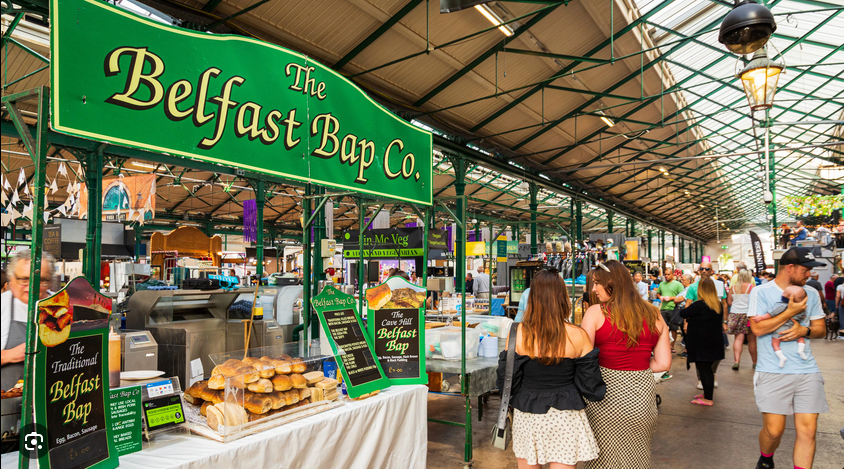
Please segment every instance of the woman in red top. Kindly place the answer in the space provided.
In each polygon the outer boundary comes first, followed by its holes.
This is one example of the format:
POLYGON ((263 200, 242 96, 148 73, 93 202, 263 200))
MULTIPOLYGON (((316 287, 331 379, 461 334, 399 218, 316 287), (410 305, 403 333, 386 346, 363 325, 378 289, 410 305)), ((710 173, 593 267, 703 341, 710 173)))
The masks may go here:
POLYGON ((657 420, 655 373, 667 372, 671 363, 669 330, 657 308, 640 297, 628 269, 619 261, 609 261, 593 270, 593 290, 599 302, 586 311, 581 325, 599 352, 599 364, 607 389, 605 397, 601 402, 588 403, 586 413, 599 446, 599 458, 586 462, 585 469, 650 469, 651 443, 657 420))

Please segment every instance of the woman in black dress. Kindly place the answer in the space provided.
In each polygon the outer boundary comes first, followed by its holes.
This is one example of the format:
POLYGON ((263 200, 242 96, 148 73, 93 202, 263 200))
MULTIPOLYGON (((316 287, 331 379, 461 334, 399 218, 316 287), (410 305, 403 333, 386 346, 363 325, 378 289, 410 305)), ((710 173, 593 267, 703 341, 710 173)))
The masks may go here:
POLYGON ((687 320, 688 324, 685 339, 687 356, 687 370, 693 361, 699 373, 704 393, 695 396, 691 403, 698 405, 713 406, 714 383, 713 362, 724 359, 724 350, 722 334, 723 312, 714 282, 710 279, 705 279, 700 282, 698 290, 699 299, 680 312, 680 316, 687 320))

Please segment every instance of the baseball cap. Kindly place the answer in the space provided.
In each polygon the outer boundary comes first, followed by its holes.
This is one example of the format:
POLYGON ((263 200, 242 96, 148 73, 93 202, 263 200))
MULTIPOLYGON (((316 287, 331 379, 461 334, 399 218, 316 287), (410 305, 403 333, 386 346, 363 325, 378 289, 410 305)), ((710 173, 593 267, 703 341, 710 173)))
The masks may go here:
POLYGON ((779 266, 790 265, 800 265, 808 268, 825 266, 825 263, 817 261, 812 253, 812 249, 804 247, 792 247, 784 253, 779 261, 779 266))

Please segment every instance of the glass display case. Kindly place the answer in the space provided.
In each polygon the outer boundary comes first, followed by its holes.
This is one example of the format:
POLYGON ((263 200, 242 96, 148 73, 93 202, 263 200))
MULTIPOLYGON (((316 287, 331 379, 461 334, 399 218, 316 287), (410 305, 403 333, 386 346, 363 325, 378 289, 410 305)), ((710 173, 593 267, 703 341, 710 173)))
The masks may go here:
POLYGON ((210 378, 195 383, 184 393, 186 418, 193 432, 223 443, 297 420, 343 405, 336 373, 335 357, 326 355, 299 358, 296 343, 283 346, 272 346, 215 354, 209 356, 215 365, 210 378))

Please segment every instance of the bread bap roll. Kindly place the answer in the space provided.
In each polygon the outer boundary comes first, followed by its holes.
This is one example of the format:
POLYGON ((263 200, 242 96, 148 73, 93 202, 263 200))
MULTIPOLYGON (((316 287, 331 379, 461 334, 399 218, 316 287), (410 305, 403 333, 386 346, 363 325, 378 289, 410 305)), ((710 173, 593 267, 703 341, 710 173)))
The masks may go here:
POLYGON ((214 405, 206 407, 206 421, 208 426, 213 430, 219 432, 219 425, 224 425, 225 423, 224 417, 222 412, 214 405))
POLYGON ((290 405, 298 403, 299 399, 299 394, 297 390, 291 390, 283 393, 283 396, 285 400, 285 404, 290 405))
POLYGON ((213 406, 214 404, 209 401, 204 401, 200 409, 200 414, 203 416, 207 416, 207 409, 209 406, 213 406))
POLYGON ((277 359, 272 362, 275 366, 275 370, 274 370, 276 374, 288 374, 292 373, 291 361, 285 360, 277 359))
POLYGON ((207 380, 202 380, 197 382, 190 386, 190 388, 186 391, 185 395, 188 395, 194 398, 201 398, 201 394, 203 389, 207 384, 207 380))
POLYGON ((203 401, 203 400, 197 397, 194 397, 187 393, 185 393, 183 397, 184 397, 185 401, 191 404, 197 405, 201 405, 203 401))
POLYGON ((309 388, 311 392, 310 398, 310 402, 316 402, 324 400, 324 394, 325 394, 323 389, 314 387, 315 388, 309 388))
POLYGON ((225 395, 224 391, 212 391, 212 393, 210 401, 215 405, 223 402, 224 400, 225 395))
POLYGON ((212 376, 207 383, 207 387, 212 390, 221 390, 225 388, 225 384, 226 378, 222 374, 212 375, 212 376))
POLYGON ((339 383, 338 381, 332 378, 324 378, 324 379, 314 384, 314 387, 320 388, 325 390, 334 389, 339 383))
POLYGON ((300 401, 310 397, 311 393, 311 389, 306 387, 305 388, 301 388, 297 389, 299 396, 300 401))
POLYGON ((253 357, 248 357, 243 360, 248 366, 252 366, 258 373, 260 378, 271 378, 275 373, 274 366, 269 364, 265 362, 260 359, 253 357))
POLYGON ((272 382, 268 379, 263 379, 263 378, 256 382, 248 384, 247 387, 249 391, 257 393, 270 393, 274 391, 274 386, 272 382))
POLYGON ((293 388, 300 389, 307 387, 307 381, 302 374, 294 373, 289 375, 293 385, 293 388))
POLYGON ((326 392, 324 397, 326 401, 330 401, 339 398, 339 394, 337 390, 333 389, 332 391, 326 392))
POLYGON ((367 289, 365 294, 369 309, 378 310, 384 306, 392 297, 392 293, 390 287, 386 283, 381 285, 367 289))
POLYGON ((268 396, 264 394, 247 393, 244 400, 244 408, 250 412, 257 414, 266 414, 272 407, 272 399, 268 396))
POLYGON ((260 419, 268 416, 270 414, 258 414, 247 411, 247 418, 248 422, 253 422, 260 419))
POLYGON ((275 410, 280 409, 286 404, 284 399, 283 392, 277 391, 267 395, 272 399, 272 409, 275 410))
POLYGON ((325 377, 322 371, 311 371, 303 374, 309 386, 311 386, 316 383, 323 380, 325 377))
MULTIPOLYGON (((218 412, 223 416, 222 421, 218 421, 218 424, 222 424, 228 426, 236 426, 247 422, 247 418, 246 411, 238 405, 230 403, 221 403, 207 408, 209 424, 209 427, 212 413, 218 412)), ((214 417, 218 417, 216 413, 214 417)), ((216 430, 218 428, 212 427, 216 430)))
MULTIPOLYGON (((257 381, 260 377, 256 369, 240 360, 230 359, 214 368, 221 374, 227 377, 242 377, 242 381, 247 384, 257 381)), ((212 377, 215 373, 212 370, 212 377)))
POLYGON ((275 375, 271 380, 275 391, 287 391, 293 388, 293 383, 289 375, 275 375))
POLYGON ((289 355, 285 354, 282 354, 276 357, 276 358, 280 360, 290 360, 293 358, 289 355))
POLYGON ((303 373, 307 370, 307 366, 303 360, 297 358, 293 358, 291 362, 291 371, 294 373, 303 373))

